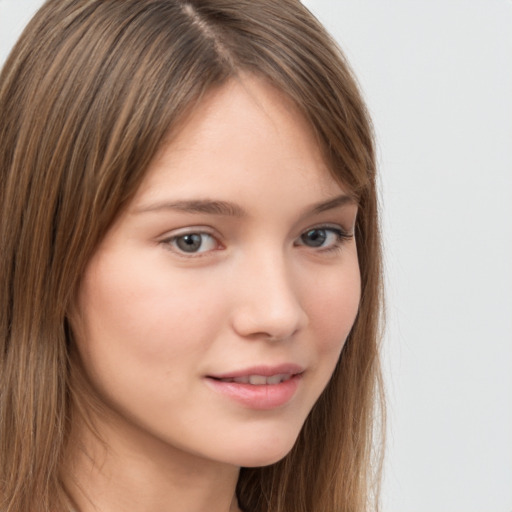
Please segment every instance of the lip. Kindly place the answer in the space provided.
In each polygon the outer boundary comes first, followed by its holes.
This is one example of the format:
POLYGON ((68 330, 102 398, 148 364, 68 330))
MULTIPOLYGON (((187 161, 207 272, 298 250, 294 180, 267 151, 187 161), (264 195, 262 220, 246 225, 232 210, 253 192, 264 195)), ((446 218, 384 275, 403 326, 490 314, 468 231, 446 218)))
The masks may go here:
POLYGON ((253 375, 259 375, 267 377, 280 374, 289 374, 296 375, 304 372, 304 368, 299 365, 291 363, 286 363, 272 366, 264 365, 255 366, 239 370, 218 374, 208 375, 208 377, 215 379, 230 379, 253 375))
POLYGON ((256 366, 240 370, 206 376, 206 382, 214 391, 235 402, 247 408, 255 410, 270 410, 284 406, 292 399, 296 392, 305 369, 295 364, 283 364, 275 366, 256 366), (241 382, 226 381, 226 379, 237 379, 256 375, 268 378, 282 374, 291 376, 282 382, 270 384, 259 384, 255 385, 241 382))

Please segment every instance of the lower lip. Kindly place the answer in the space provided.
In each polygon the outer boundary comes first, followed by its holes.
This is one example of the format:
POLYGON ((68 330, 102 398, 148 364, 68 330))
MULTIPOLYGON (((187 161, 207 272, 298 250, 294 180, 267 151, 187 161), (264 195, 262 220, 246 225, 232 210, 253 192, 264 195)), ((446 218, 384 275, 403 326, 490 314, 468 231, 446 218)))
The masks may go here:
POLYGON ((289 379, 278 384, 259 385, 255 385, 232 382, 226 382, 207 377, 207 382, 214 390, 235 401, 249 408, 257 410, 269 410, 284 406, 292 399, 298 387, 302 375, 298 374, 289 379))

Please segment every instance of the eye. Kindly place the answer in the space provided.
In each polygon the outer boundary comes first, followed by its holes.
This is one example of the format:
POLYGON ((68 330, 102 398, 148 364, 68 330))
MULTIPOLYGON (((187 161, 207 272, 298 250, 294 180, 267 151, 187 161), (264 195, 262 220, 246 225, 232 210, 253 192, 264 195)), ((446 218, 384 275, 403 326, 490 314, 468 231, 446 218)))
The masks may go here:
POLYGON ((327 227, 316 227, 311 229, 310 229, 303 233, 296 242, 295 245, 300 245, 312 248, 318 248, 326 250, 336 249, 339 248, 344 241, 352 237, 352 235, 347 234, 341 228, 327 227))
POLYGON ((192 254, 199 254, 214 250, 218 247, 218 243, 214 237, 208 233, 194 232, 190 232, 188 233, 184 233, 164 240, 164 243, 170 246, 175 251, 179 253, 192 254))

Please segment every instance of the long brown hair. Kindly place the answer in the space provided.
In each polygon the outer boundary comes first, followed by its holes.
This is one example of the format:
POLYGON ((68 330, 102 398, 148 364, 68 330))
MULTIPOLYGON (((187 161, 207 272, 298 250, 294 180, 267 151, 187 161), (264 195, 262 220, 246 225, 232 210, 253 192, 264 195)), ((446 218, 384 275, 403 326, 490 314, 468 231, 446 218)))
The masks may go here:
POLYGON ((73 337, 67 318, 85 266, 110 225, 135 192, 147 168, 166 137, 206 92, 245 71, 264 77, 293 100, 314 129, 333 175, 349 189, 359 203, 356 231, 363 294, 358 315, 332 379, 311 412, 291 453, 278 463, 264 468, 242 468, 237 489, 240 506, 249 512, 359 512, 375 507, 372 475, 378 474, 380 457, 374 457, 375 412, 382 401, 378 349, 381 296, 381 265, 375 177, 375 161, 371 124, 352 73, 337 46, 308 10, 295 0, 48 0, 29 24, 8 59, 0 77, 0 508, 1 512, 63 512, 69 504, 60 476, 66 451, 73 409, 81 396, 73 357, 73 337))

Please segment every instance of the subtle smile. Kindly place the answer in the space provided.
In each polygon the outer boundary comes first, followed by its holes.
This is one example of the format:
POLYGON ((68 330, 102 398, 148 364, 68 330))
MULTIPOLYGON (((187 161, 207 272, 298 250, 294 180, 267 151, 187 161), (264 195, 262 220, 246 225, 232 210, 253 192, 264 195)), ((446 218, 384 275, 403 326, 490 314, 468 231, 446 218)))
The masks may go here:
POLYGON ((269 385, 278 384, 282 382, 286 381, 292 378, 293 374, 278 374, 268 377, 261 375, 253 375, 237 377, 230 378, 226 378, 218 379, 222 382, 234 382, 244 384, 249 384, 258 386, 265 385, 269 385))
POLYGON ((208 376, 206 382, 217 392, 228 398, 230 401, 234 401, 248 408, 256 410, 269 410, 284 406, 292 399, 298 388, 304 372, 302 367, 287 364, 276 367, 261 367, 249 369, 228 374, 208 376))

